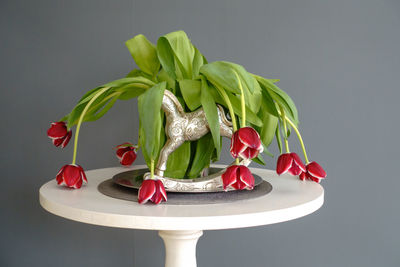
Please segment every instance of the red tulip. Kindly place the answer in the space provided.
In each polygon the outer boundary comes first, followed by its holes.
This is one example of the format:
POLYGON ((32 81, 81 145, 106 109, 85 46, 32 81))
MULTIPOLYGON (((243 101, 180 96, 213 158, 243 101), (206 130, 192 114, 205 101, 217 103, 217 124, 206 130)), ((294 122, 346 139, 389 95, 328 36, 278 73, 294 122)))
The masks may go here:
POLYGON ((225 191, 228 187, 232 187, 235 189, 240 190, 245 189, 252 190, 254 186, 254 178, 252 174, 249 169, 249 168, 243 165, 233 165, 229 167, 228 167, 226 171, 222 175, 222 177, 223 187, 225 191))
POLYGON ((314 162, 310 162, 306 167, 306 171, 301 173, 299 177, 302 180, 308 179, 318 183, 320 183, 321 180, 325 178, 327 174, 326 173, 324 169, 317 163, 313 161, 314 162))
POLYGON ((233 135, 231 139, 230 153, 235 159, 239 156, 244 159, 252 159, 256 157, 263 151, 263 147, 261 142, 260 137, 256 130, 250 127, 244 127, 237 130, 233 135))
POLYGON ((156 204, 158 204, 162 201, 167 201, 167 196, 166 191, 163 184, 160 180, 156 179, 147 179, 142 182, 142 184, 139 189, 138 196, 138 200, 139 204, 143 204, 150 200, 152 202, 156 204))
POLYGON ((51 123, 51 127, 48 129, 47 133, 48 137, 52 139, 53 143, 56 147, 60 146, 63 148, 67 145, 70 140, 72 135, 72 130, 68 131, 67 127, 65 122, 61 121, 59 122, 55 122, 51 123))
POLYGON ((277 164, 276 171, 278 175, 284 174, 284 173, 288 172, 293 175, 296 176, 301 174, 301 173, 306 171, 306 167, 303 163, 299 156, 295 153, 284 153, 286 154, 281 154, 278 159, 277 164))
POLYGON ((117 146, 116 149, 117 149, 116 154, 120 161, 120 164, 124 166, 129 166, 136 160, 137 154, 136 156, 136 151, 137 147, 130 143, 127 142, 117 146))
POLYGON ((70 165, 65 165, 61 168, 56 177, 57 183, 60 185, 64 184, 65 185, 72 188, 79 189, 82 185, 83 182, 87 183, 87 179, 83 169, 81 166, 72 164, 68 164, 70 165))

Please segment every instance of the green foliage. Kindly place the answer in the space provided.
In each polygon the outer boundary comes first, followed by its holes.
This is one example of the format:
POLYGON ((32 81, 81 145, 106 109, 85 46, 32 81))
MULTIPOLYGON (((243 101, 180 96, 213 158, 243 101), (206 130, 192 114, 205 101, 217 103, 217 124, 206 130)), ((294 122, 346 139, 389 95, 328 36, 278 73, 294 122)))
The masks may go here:
MULTIPOLYGON (((145 161, 149 166, 152 158, 156 163, 160 152, 166 140, 164 129, 166 123, 161 107, 164 90, 169 90, 175 94, 187 113, 203 107, 210 129, 210 133, 191 143, 186 142, 169 156, 165 174, 170 177, 181 178, 187 177, 192 178, 198 177, 200 172, 209 165, 211 161, 219 158, 222 143, 221 140, 217 104, 221 105, 227 110, 231 106, 235 115, 242 121, 241 97, 242 93, 239 86, 241 83, 245 100, 247 125, 254 127, 259 132, 264 148, 265 155, 273 156, 267 149, 275 137, 277 141, 279 149, 282 150, 282 139, 279 125, 281 120, 280 109, 284 111, 286 116, 296 125, 298 124, 298 112, 292 99, 276 85, 277 79, 267 79, 250 73, 242 66, 234 63, 223 61, 208 62, 183 31, 175 31, 167 34, 159 38, 155 47, 145 36, 140 34, 127 41, 126 45, 138 68, 131 71, 124 78, 116 80, 95 88, 85 93, 72 110, 63 120, 67 120, 69 129, 76 124, 84 108, 100 89, 109 88, 92 103, 82 121, 93 121, 100 118, 119 100, 127 100, 138 97, 139 125, 139 141, 145 161)), ((263 157, 259 155, 254 161, 260 164, 265 164, 263 157)), ((290 128, 284 135, 289 135, 290 128)))

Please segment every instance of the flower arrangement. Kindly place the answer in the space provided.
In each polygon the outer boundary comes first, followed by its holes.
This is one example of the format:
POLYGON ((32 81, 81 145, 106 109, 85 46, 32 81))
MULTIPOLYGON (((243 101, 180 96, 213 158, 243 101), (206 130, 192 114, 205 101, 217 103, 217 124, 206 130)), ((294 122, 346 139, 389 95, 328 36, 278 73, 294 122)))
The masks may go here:
MULTIPOLYGON (((126 142, 116 147, 116 154, 122 165, 129 166, 134 162, 140 148, 151 175, 143 182, 138 194, 139 203, 150 201, 157 204, 167 200, 167 194, 162 182, 157 179, 157 174, 177 179, 194 178, 199 177, 201 172, 220 157, 222 136, 231 137, 230 152, 235 161, 221 176, 224 189, 251 190, 254 186, 254 178, 247 166, 239 162, 245 160, 265 164, 262 154, 273 156, 267 148, 275 138, 281 154, 278 159, 276 171, 280 175, 287 172, 304 180, 319 182, 327 176, 320 164, 308 160, 305 146, 298 128, 298 112, 292 99, 275 84, 280 80, 266 78, 250 73, 243 67, 234 63, 223 61, 208 62, 182 30, 164 35, 159 38, 155 46, 143 35, 138 35, 125 42, 138 68, 131 71, 124 78, 113 81, 93 89, 84 94, 70 113, 57 122, 52 123, 47 133, 55 146, 66 147, 72 136, 72 127, 76 126, 74 141, 73 159, 71 164, 63 166, 56 177, 57 182, 73 188, 79 188, 87 181, 83 168, 76 164, 78 137, 82 122, 99 120, 119 100, 138 99, 139 126, 139 139, 136 145, 126 142), (170 132, 179 129, 172 125, 163 102, 170 93, 173 103, 182 114, 189 114, 188 117, 196 119, 202 115, 206 123, 202 129, 208 130, 198 135, 198 140, 187 136, 184 140, 170 132), (296 133, 301 145, 305 160, 305 164, 296 153, 290 152, 288 140, 292 130, 296 133), (170 143, 170 138, 179 143, 169 152, 167 160, 163 154, 170 143), (163 160, 164 164, 155 165, 163 160), (229 113, 229 120, 224 116, 229 113), (225 120, 225 130, 222 125, 225 120)), ((185 131, 201 131, 196 128, 185 131)))

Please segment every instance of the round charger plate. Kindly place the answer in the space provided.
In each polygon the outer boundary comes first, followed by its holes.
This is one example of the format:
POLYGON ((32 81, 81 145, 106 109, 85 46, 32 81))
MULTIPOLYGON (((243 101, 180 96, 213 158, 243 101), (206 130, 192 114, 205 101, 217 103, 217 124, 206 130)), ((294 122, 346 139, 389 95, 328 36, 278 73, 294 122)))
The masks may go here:
MULTIPOLYGON (((137 169, 131 170, 124 172, 119 173, 113 176, 112 179, 116 184, 126 187, 137 189, 139 189, 143 181, 143 177, 145 173, 149 172, 149 168, 144 168, 140 169, 137 169)), ((255 174, 253 174, 254 180, 254 187, 255 187, 262 183, 263 179, 259 176, 255 174)), ((224 169, 220 168, 210 167, 208 171, 210 175, 218 172, 224 169)), ((192 193, 203 193, 201 192, 189 192, 192 193)), ((186 179, 182 179, 182 181, 187 181, 186 179)), ((218 192, 224 192, 222 189, 218 192)), ((170 190, 166 189, 167 193, 170 190)))

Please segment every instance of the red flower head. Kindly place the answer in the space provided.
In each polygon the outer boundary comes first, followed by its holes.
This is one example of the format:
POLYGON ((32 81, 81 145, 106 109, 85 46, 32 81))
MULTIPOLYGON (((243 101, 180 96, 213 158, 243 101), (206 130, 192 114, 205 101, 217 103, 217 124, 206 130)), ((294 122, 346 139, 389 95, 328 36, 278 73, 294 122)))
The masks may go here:
POLYGON ((324 169, 317 163, 313 161, 314 162, 310 162, 306 167, 306 171, 301 173, 299 177, 302 180, 308 179, 318 183, 320 183, 321 180, 325 178, 327 174, 326 173, 324 169))
POLYGON ((136 151, 137 147, 132 144, 128 142, 122 144, 117 146, 116 149, 117 149, 116 154, 119 160, 120 160, 120 164, 124 166, 129 166, 136 160, 137 154, 136 156, 136 151))
POLYGON ((276 171, 278 175, 284 174, 284 173, 288 172, 291 174, 296 176, 301 174, 301 173, 306 171, 306 167, 303 163, 299 156, 295 153, 284 153, 286 154, 281 154, 278 159, 277 164, 276 171))
POLYGON ((61 168, 56 177, 57 183, 60 185, 64 184, 68 187, 79 189, 82 185, 83 182, 87 183, 87 179, 83 169, 81 166, 72 164, 68 164, 70 165, 65 165, 61 168))
POLYGON ((162 201, 167 201, 167 195, 163 184, 160 180, 156 179, 147 179, 142 182, 142 184, 139 189, 138 196, 138 200, 139 204, 143 204, 150 200, 152 202, 156 204, 158 204, 162 201))
POLYGON ((252 159, 256 157, 263 151, 263 147, 261 142, 260 137, 256 130, 251 127, 244 127, 237 130, 233 135, 231 139, 230 154, 235 158, 240 157, 244 159, 252 159))
POLYGON ((52 139, 53 143, 56 147, 60 146, 63 148, 67 145, 70 140, 72 135, 72 130, 68 131, 67 127, 65 122, 61 121, 59 122, 55 122, 51 123, 51 127, 47 130, 47 133, 48 137, 52 139))
POLYGON ((240 190, 245 189, 252 190, 254 186, 254 178, 252 174, 249 169, 246 166, 242 165, 233 165, 229 167, 228 167, 226 171, 221 175, 224 189, 225 191, 228 187, 232 187, 235 189, 240 190))

